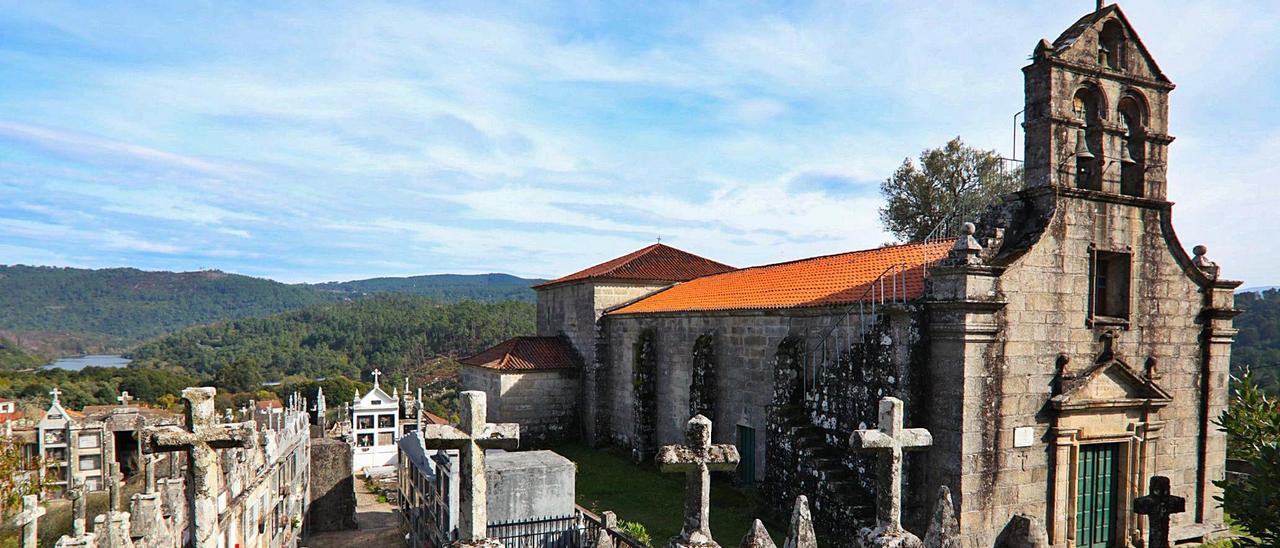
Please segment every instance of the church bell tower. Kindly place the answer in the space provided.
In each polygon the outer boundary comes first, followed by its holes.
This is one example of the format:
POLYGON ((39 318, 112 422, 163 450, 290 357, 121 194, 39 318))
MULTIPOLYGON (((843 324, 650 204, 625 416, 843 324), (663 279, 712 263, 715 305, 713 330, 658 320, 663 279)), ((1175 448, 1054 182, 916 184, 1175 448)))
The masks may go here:
POLYGON ((1163 74, 1118 6, 1112 3, 1081 18, 1054 41, 1041 40, 1034 50, 1032 63, 1023 69, 1025 81, 1025 148, 1027 187, 1051 186, 1164 201, 1166 197, 1167 148, 1173 138, 1168 133, 1168 95, 1175 85, 1163 74))

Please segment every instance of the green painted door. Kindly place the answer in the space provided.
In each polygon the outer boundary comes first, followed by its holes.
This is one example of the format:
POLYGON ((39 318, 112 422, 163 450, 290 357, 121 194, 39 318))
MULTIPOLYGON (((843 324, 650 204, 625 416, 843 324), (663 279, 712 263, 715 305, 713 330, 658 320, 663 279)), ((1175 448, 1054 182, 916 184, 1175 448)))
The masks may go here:
POLYGON ((1080 548, 1108 548, 1114 546, 1117 512, 1116 494, 1119 466, 1118 458, 1119 452, 1117 444, 1081 445, 1079 453, 1076 510, 1076 546, 1080 548))
POLYGON ((738 484, 745 486, 749 486, 754 484, 755 472, 755 429, 738 424, 737 429, 737 441, 736 445, 741 459, 738 468, 738 484))

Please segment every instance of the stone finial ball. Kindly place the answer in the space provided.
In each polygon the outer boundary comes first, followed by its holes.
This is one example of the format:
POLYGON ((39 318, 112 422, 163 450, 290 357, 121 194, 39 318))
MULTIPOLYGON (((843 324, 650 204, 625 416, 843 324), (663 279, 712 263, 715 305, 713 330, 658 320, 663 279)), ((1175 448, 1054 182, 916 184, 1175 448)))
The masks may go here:
POLYGON ((1207 247, 1204 245, 1195 245, 1192 251, 1195 256, 1203 256, 1207 254, 1207 247))
POLYGON ((962 225, 961 231, 964 235, 971 236, 976 233, 976 227, 974 223, 970 222, 967 222, 962 225))

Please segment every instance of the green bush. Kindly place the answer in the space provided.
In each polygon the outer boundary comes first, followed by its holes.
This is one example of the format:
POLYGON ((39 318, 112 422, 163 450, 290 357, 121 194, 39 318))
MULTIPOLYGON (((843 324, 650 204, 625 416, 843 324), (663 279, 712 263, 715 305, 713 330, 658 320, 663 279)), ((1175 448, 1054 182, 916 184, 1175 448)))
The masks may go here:
POLYGON ((647 546, 653 546, 652 540, 651 536, 643 524, 636 522, 620 520, 619 527, 623 532, 647 546))
POLYGON ((1237 525, 1252 536, 1236 539, 1235 544, 1239 546, 1280 546, 1280 400, 1269 397, 1257 384, 1248 371, 1239 380, 1229 407, 1215 422, 1228 435, 1228 453, 1230 457, 1245 460, 1253 466, 1253 473, 1245 480, 1220 480, 1213 483, 1224 490, 1222 496, 1216 498, 1237 525))

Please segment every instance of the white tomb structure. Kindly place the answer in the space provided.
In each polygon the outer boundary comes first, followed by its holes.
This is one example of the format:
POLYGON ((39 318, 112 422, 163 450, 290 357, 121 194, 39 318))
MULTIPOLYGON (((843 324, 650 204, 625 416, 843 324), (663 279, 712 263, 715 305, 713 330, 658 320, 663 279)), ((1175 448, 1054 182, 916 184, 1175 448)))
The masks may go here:
POLYGON ((399 419, 400 411, 399 394, 390 395, 381 389, 379 379, 381 372, 376 370, 372 373, 374 380, 373 388, 364 395, 354 400, 350 412, 353 454, 352 465, 354 473, 384 469, 393 471, 396 464, 398 451, 396 443, 400 436, 399 419))

